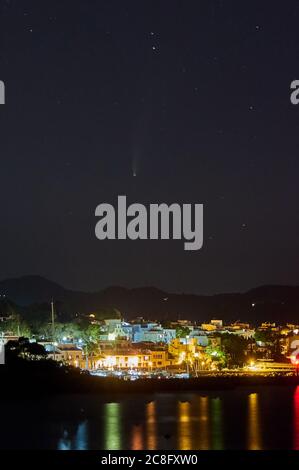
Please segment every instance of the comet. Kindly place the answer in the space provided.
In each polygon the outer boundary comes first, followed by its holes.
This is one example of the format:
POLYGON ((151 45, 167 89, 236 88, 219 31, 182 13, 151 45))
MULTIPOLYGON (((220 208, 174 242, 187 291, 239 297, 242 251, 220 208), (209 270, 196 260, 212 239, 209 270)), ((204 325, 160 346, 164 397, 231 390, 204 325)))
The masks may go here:
POLYGON ((133 157, 132 162, 132 173, 133 177, 136 177, 137 175, 137 158, 135 157, 133 157))

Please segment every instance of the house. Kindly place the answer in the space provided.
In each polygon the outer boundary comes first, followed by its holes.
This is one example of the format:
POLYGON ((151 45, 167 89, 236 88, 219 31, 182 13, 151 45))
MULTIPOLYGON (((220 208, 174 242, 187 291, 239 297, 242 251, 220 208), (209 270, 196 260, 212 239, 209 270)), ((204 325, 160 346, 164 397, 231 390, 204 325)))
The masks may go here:
POLYGON ((59 362, 63 362, 64 364, 76 367, 84 367, 83 350, 79 348, 73 344, 59 344, 54 346, 52 345, 47 345, 46 350, 48 353, 48 357, 59 362))

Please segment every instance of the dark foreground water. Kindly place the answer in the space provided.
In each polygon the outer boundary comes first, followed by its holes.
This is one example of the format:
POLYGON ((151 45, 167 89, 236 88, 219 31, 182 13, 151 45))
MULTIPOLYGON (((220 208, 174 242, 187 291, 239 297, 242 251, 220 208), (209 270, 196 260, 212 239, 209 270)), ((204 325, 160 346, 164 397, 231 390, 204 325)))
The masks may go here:
POLYGON ((225 392, 143 395, 126 396, 108 401, 93 395, 56 397, 35 401, 1 401, 1 419, 0 448, 39 448, 67 450, 72 449, 134 449, 192 450, 210 449, 299 449, 299 388, 283 387, 276 386, 250 390, 240 389, 225 392))

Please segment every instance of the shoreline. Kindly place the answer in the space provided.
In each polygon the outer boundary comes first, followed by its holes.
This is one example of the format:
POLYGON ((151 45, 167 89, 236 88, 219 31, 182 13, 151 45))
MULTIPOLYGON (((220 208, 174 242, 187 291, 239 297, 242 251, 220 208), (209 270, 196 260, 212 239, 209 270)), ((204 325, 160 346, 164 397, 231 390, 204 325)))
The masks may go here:
POLYGON ((3 376, 1 382, 6 385, 0 390, 0 396, 5 397, 9 396, 13 398, 46 396, 57 395, 84 394, 110 396, 134 394, 174 393, 195 392, 226 391, 245 388, 268 387, 294 387, 299 386, 299 377, 295 376, 276 376, 272 377, 266 376, 207 376, 195 378, 183 379, 140 379, 133 381, 129 381, 116 378, 109 378, 95 377, 88 374, 69 373, 64 375, 58 374, 36 374, 27 376, 19 371, 18 374, 12 374, 11 371, 3 376))

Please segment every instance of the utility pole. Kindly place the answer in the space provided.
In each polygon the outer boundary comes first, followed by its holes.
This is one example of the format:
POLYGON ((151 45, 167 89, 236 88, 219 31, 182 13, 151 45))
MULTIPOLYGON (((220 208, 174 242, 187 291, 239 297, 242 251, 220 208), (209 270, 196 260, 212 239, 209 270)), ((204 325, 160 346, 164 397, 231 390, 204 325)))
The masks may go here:
POLYGON ((52 329, 52 335, 53 351, 53 355, 54 361, 56 357, 55 356, 55 322, 54 307, 54 303, 52 298, 51 305, 51 311, 52 329))
POLYGON ((186 339, 186 372, 188 375, 189 377, 189 365, 188 358, 189 356, 188 351, 189 353, 188 348, 189 335, 187 335, 185 339, 186 339))

